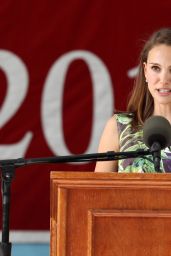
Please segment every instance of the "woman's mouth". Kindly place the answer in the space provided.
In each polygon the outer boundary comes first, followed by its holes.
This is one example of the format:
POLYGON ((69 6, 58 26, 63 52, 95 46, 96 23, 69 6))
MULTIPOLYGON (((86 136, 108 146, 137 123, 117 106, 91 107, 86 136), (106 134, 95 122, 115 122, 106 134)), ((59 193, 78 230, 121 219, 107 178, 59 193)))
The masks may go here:
POLYGON ((167 96, 171 94, 171 89, 167 88, 163 88, 161 89, 157 89, 157 90, 161 96, 167 96))

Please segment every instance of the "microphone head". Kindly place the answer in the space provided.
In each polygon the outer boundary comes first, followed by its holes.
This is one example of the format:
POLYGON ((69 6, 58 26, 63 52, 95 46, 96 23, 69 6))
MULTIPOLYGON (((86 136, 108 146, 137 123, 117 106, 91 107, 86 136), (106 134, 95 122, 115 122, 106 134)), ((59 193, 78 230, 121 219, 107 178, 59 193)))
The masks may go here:
POLYGON ((171 126, 168 120, 165 118, 161 116, 152 116, 145 121, 143 129, 143 139, 146 146, 150 148, 153 144, 154 142, 158 142, 160 144, 161 148, 162 149, 163 149, 171 145, 171 126))

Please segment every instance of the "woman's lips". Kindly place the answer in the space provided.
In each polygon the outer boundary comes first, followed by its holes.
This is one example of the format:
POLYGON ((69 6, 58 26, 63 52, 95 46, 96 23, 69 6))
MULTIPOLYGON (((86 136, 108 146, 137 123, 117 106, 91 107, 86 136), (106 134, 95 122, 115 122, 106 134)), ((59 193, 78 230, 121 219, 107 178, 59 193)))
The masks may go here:
POLYGON ((161 89, 157 89, 158 93, 162 96, 166 96, 171 94, 171 89, 167 88, 159 88, 161 89))

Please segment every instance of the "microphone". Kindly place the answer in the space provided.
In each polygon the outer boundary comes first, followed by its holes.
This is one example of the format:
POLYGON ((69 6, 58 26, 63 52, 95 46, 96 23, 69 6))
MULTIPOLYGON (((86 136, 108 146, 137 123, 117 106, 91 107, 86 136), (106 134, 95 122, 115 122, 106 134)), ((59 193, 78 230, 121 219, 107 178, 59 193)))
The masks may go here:
POLYGON ((151 152, 152 152, 154 165, 155 169, 157 172, 161 172, 160 168, 161 154, 161 149, 163 149, 170 146, 171 144, 171 126, 168 120, 165 118, 161 116, 152 116, 145 121, 143 129, 143 139, 146 146, 150 148, 151 152))

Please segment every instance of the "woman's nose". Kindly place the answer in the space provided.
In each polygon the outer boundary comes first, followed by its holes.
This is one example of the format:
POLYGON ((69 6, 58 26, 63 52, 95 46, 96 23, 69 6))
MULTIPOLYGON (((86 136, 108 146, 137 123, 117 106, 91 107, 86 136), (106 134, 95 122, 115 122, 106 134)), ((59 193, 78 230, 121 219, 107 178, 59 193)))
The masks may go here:
POLYGON ((160 83, 164 85, 169 84, 167 83, 171 82, 171 73, 167 71, 165 71, 161 73, 160 76, 160 83))

